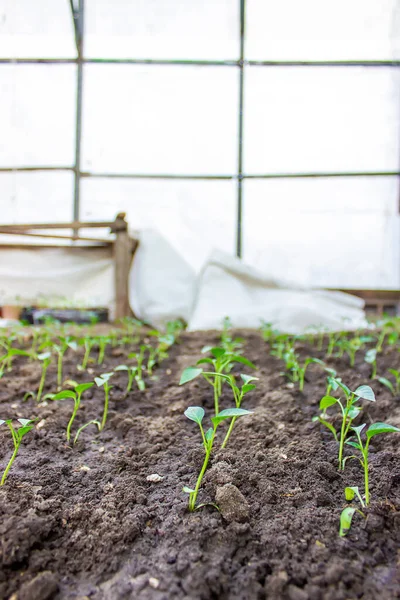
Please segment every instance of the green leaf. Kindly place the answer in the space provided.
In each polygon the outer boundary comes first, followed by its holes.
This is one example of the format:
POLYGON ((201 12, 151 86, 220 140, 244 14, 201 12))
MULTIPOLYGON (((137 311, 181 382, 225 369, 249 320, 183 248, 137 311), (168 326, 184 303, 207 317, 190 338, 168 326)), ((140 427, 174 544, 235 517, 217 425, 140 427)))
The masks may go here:
POLYGON ((243 385, 241 389, 242 394, 244 395, 253 390, 256 389, 256 385, 250 384, 246 384, 248 385, 243 385))
POLYGON ((67 343, 68 347, 72 349, 73 351, 77 351, 77 345, 76 341, 72 341, 67 343))
POLYGON ((243 416, 247 415, 252 414, 252 412, 244 409, 236 408, 226 409, 222 411, 217 415, 211 419, 215 427, 219 425, 223 421, 229 418, 243 416))
POLYGON ((252 382, 253 381, 258 381, 259 379, 259 378, 251 376, 249 376, 245 374, 240 374, 241 379, 243 380, 244 384, 248 384, 252 382))
POLYGON ((184 413, 187 418, 199 424, 200 426, 205 414, 204 408, 200 407, 192 406, 194 407, 188 407, 185 411, 184 413))
POLYGON ((94 380, 97 386, 99 387, 103 386, 106 382, 106 380, 100 377, 95 377, 94 380))
POLYGON ((39 354, 38 353, 37 358, 42 361, 43 361, 50 358, 51 356, 51 352, 47 352, 39 354))
POLYGON ((233 355, 230 359, 230 362, 237 362, 245 365, 253 369, 256 369, 256 366, 250 361, 244 357, 242 356, 237 355, 233 355))
POLYGON ((353 392, 357 397, 362 398, 369 401, 375 401, 375 395, 371 387, 367 385, 364 385, 360 386, 353 392))
POLYGON ((329 430, 333 435, 336 441, 338 441, 337 433, 334 427, 331 423, 324 419, 318 416, 315 418, 314 416, 313 420, 317 420, 329 430))
POLYGON ((125 365, 120 365, 116 367, 115 367, 114 371, 127 371, 131 369, 133 367, 129 367, 125 365))
POLYGON ((6 423, 6 421, 1 419, 0 420, 0 425, 1 425, 5 423, 6 423))
POLYGON ((187 367, 182 373, 180 380, 179 385, 182 385, 194 379, 204 371, 200 368, 191 367, 187 367))
POLYGON ((359 491, 359 488, 356 486, 352 487, 346 487, 345 490, 345 497, 347 501, 351 501, 353 500, 356 495, 358 499, 363 507, 365 506, 364 502, 359 491))
POLYGON ((29 419, 26 419, 21 418, 17 419, 20 424, 24 427, 25 427, 31 423, 33 423, 33 420, 29 419))
POLYGON ((92 382, 88 382, 90 383, 86 383, 80 384, 75 386, 75 391, 78 393, 76 394, 81 394, 85 391, 93 386, 95 384, 92 382))
POLYGON ((350 428, 360 435, 362 431, 366 425, 365 423, 358 426, 350 428))
POLYGON ((182 489, 182 490, 184 493, 188 493, 190 494, 195 492, 195 490, 190 488, 186 486, 185 485, 182 489))
POLYGON ((366 352, 364 360, 368 363, 371 364, 375 362, 376 360, 377 355, 377 351, 374 347, 373 349, 371 349, 366 352))
POLYGON ((206 442, 210 442, 211 439, 214 431, 213 428, 209 428, 205 434, 205 436, 206 442))
POLYGON ((368 439, 369 439, 376 435, 384 433, 389 433, 400 432, 400 428, 393 426, 392 425, 380 422, 378 422, 369 426, 366 432, 366 435, 368 439))
POLYGON ((214 346, 208 345, 204 346, 201 350, 201 353, 204 354, 208 353, 209 352, 210 352, 213 347, 214 346))
POLYGON ((383 385, 389 389, 393 396, 395 396, 396 395, 394 387, 391 381, 384 377, 378 377, 377 380, 383 385))
POLYGON ((31 426, 27 426, 19 428, 16 432, 17 435, 19 439, 22 439, 27 433, 33 429, 33 428, 32 424, 31 426))
POLYGON ((75 400, 76 399, 76 395, 73 391, 69 390, 65 390, 53 395, 54 396, 50 399, 55 400, 61 400, 70 398, 75 400))
POLYGON ((305 361, 305 366, 307 366, 309 364, 313 364, 313 363, 321 365, 325 365, 324 361, 321 360, 317 358, 307 358, 305 361))
POLYGON ((345 393, 346 397, 350 396, 351 392, 351 390, 342 382, 340 378, 333 378, 333 380, 337 386, 341 388, 345 393))
POLYGON ((346 444, 355 448, 361 451, 362 449, 359 443, 350 440, 346 440, 345 442, 346 444))
POLYGON ((320 401, 319 408, 324 411, 329 407, 339 402, 338 401, 338 400, 332 396, 328 395, 329 396, 324 396, 320 401))
POLYGON ((196 363, 196 365, 203 364, 212 364, 214 367, 214 361, 210 358, 205 358, 198 360, 196 363))
POLYGON ((339 535, 340 537, 344 537, 350 529, 353 517, 356 510, 355 508, 351 507, 346 507, 342 512, 340 518, 340 524, 339 535))
POLYGON ((349 410, 348 413, 348 417, 352 420, 356 418, 360 413, 362 410, 361 408, 356 406, 352 406, 349 410))
POLYGON ((226 354, 226 350, 220 347, 212 347, 210 351, 212 355, 216 358, 219 358, 226 354))
POLYGON ((346 501, 352 501, 357 493, 359 492, 358 487, 346 487, 345 490, 345 495, 346 501))

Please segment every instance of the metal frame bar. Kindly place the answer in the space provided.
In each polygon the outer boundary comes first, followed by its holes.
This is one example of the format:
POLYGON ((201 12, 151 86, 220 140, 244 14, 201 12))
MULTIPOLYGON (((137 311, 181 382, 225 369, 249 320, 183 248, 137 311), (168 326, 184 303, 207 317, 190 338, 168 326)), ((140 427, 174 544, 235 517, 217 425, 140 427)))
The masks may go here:
POLYGON ((400 171, 352 172, 271 173, 251 174, 243 173, 244 105, 244 85, 245 67, 257 67, 344 68, 400 68, 400 60, 388 60, 286 61, 245 60, 245 20, 246 0, 238 0, 240 4, 240 55, 238 60, 183 60, 124 58, 84 58, 84 0, 77 0, 78 8, 74 8, 74 1, 69 0, 74 27, 77 58, 0 58, 0 65, 33 65, 42 64, 55 65, 72 64, 77 66, 76 124, 75 161, 74 166, 64 167, 33 166, 23 167, 0 167, 0 173, 11 172, 36 172, 65 171, 74 172, 73 220, 79 221, 80 195, 80 182, 82 178, 112 178, 178 180, 225 180, 237 182, 236 232, 236 253, 240 258, 243 248, 243 181, 247 179, 294 179, 350 177, 400 177, 400 171), (87 64, 114 65, 176 66, 233 67, 239 69, 239 89, 238 134, 237 149, 238 153, 237 172, 233 174, 203 175, 187 174, 97 173, 81 171, 81 162, 82 110, 83 96, 83 67, 87 64))
POLYGON ((114 58, 83 58, 81 59, 77 58, 0 58, 0 65, 15 64, 77 64, 81 62, 84 64, 108 64, 169 66, 216 66, 241 67, 241 63, 246 66, 289 67, 324 67, 333 68, 337 67, 396 68, 400 68, 400 61, 396 60, 391 61, 387 60, 367 61, 358 60, 336 61, 270 61, 238 59, 239 60, 216 60, 152 59, 114 58))

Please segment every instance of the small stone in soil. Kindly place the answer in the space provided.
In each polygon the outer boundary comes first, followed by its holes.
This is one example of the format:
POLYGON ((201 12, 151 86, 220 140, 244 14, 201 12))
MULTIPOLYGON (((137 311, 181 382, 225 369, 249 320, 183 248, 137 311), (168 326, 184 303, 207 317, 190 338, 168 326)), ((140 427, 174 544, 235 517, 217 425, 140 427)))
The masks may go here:
POLYGON ((249 505, 246 499, 237 487, 230 483, 228 483, 223 486, 217 488, 216 495, 216 503, 219 507, 222 515, 226 521, 230 522, 234 521, 243 522, 248 520, 250 511, 249 505))
POLYGON ((146 478, 147 481, 152 482, 159 482, 163 480, 164 478, 163 476, 159 476, 161 475, 155 473, 155 474, 148 475, 146 478))
POLYGON ((148 582, 150 586, 154 589, 157 589, 159 587, 160 583, 160 582, 157 578, 153 577, 150 577, 148 582))

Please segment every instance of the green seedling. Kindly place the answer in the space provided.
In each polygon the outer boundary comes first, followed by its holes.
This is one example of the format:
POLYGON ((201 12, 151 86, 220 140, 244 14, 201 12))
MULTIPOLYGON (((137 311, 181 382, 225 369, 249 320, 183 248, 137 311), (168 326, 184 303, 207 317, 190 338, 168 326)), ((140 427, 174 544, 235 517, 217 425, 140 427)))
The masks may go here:
POLYGON ((49 394, 45 397, 55 401, 69 399, 71 399, 74 401, 74 407, 73 412, 67 426, 66 432, 66 436, 68 443, 71 438, 71 428, 75 419, 77 413, 80 407, 82 394, 88 389, 94 385, 93 381, 88 383, 80 384, 75 386, 73 391, 71 390, 64 390, 56 394, 49 394))
POLYGON ((6 424, 9 428, 11 432, 12 437, 14 446, 14 450, 12 455, 4 471, 0 482, 0 486, 4 485, 8 474, 14 461, 16 457, 23 438, 27 433, 33 429, 33 424, 36 420, 24 419, 20 418, 17 419, 21 426, 17 429, 15 429, 12 423, 12 419, 6 420, 0 420, 0 425, 6 424))
POLYGON ((81 432, 89 425, 94 424, 98 427, 99 433, 104 429, 106 422, 108 413, 109 397, 109 391, 113 386, 109 385, 109 380, 114 373, 104 373, 99 377, 95 377, 94 381, 98 387, 104 387, 104 391, 105 395, 102 421, 101 422, 95 419, 88 422, 80 427, 77 432, 74 439, 74 444, 76 443, 79 437, 81 432))
MULTIPOLYGON (((242 381, 242 385, 240 389, 237 385, 236 387, 235 379, 233 375, 218 375, 223 378, 227 381, 231 388, 233 393, 236 406, 236 408, 241 408, 241 404, 243 399, 245 395, 256 388, 256 385, 252 382, 258 381, 258 378, 245 375, 246 374, 240 374, 242 381)), ((233 417, 231 421, 226 435, 222 444, 221 448, 225 448, 236 421, 237 417, 233 417)))
POLYGON ((328 344, 326 354, 326 358, 328 358, 332 357, 336 344, 338 343, 340 339, 344 337, 345 333, 343 332, 332 332, 328 334, 328 344))
POLYGON ((285 352, 289 354, 291 350, 294 350, 295 339, 287 334, 279 334, 276 335, 272 344, 271 355, 279 359, 282 359, 285 352))
POLYGON ((126 371, 128 375, 128 380, 127 387, 125 393, 126 397, 132 389, 133 382, 136 378, 138 385, 139 391, 145 389, 143 380, 137 378, 138 367, 136 366, 118 365, 113 371, 126 371))
POLYGON ((369 364, 371 364, 372 368, 370 378, 372 379, 376 379, 377 373, 377 354, 378 352, 376 348, 371 348, 373 349, 370 349, 366 352, 364 360, 369 364))
POLYGON ((99 349, 99 351, 97 363, 98 365, 102 365, 104 361, 105 351, 107 346, 111 341, 109 336, 99 336, 96 341, 97 341, 99 349))
POLYGON ((145 383, 143 379, 143 372, 144 366, 143 366, 145 355, 146 349, 149 348, 145 345, 141 345, 138 352, 129 354, 127 358, 136 360, 136 369, 135 380, 137 384, 139 390, 141 391, 145 390, 145 383))
POLYGON ((400 428, 384 423, 379 422, 370 425, 366 431, 366 441, 364 445, 361 439, 361 431, 365 428, 365 424, 352 428, 356 435, 357 441, 354 441, 350 439, 346 441, 346 443, 360 451, 361 457, 353 455, 345 458, 344 463, 348 460, 355 458, 359 460, 364 472, 365 498, 365 504, 368 505, 370 501, 369 482, 368 459, 370 441, 374 436, 385 433, 389 433, 400 432, 400 428))
POLYGON ((387 378, 383 377, 379 377, 378 380, 390 390, 393 396, 396 396, 400 394, 400 371, 393 369, 388 369, 389 372, 394 376, 395 380, 395 385, 389 380, 387 378))
POLYGON ((273 324, 270 322, 261 321, 261 327, 260 327, 262 335, 264 341, 270 344, 275 338, 279 333, 278 330, 277 330, 273 328, 273 324))
POLYGON ((283 358, 285 361, 286 369, 291 373, 290 378, 293 383, 299 383, 299 391, 303 391, 304 387, 305 377, 306 371, 309 365, 314 363, 319 365, 326 366, 322 360, 315 358, 306 358, 302 366, 298 361, 298 357, 293 349, 292 349, 286 353, 284 353, 283 358))
POLYGON ((195 422, 199 425, 205 452, 205 458, 194 489, 185 486, 183 489, 184 492, 189 494, 189 503, 188 507, 191 512, 195 510, 201 506, 196 507, 196 502, 201 483, 207 468, 215 439, 217 428, 224 420, 247 415, 252 413, 246 410, 238 408, 224 410, 215 416, 211 418, 212 426, 205 433, 202 424, 205 413, 203 408, 199 407, 189 407, 184 413, 187 418, 195 422))
POLYGON ((202 351, 211 353, 214 358, 204 358, 197 361, 196 365, 205 364, 209 364, 213 367, 212 371, 204 371, 202 367, 187 367, 182 373, 179 384, 182 385, 191 381, 201 375, 212 385, 214 392, 214 405, 215 415, 219 414, 219 399, 222 393, 222 381, 225 380, 218 375, 229 373, 235 363, 239 363, 254 369, 256 368, 254 364, 244 357, 239 355, 233 355, 222 348, 218 347, 205 347, 202 351))
POLYGON ((233 354, 240 354, 244 342, 243 338, 237 338, 233 339, 230 332, 232 325, 229 317, 225 317, 223 323, 223 330, 221 336, 221 347, 227 352, 233 354))
POLYGON ((359 350, 363 348, 366 343, 374 341, 374 338, 370 336, 356 336, 349 339, 345 337, 341 338, 337 343, 339 351, 337 355, 338 357, 342 357, 345 352, 349 357, 351 367, 354 367, 356 354, 359 350))
POLYGON ((52 357, 51 352, 46 352, 37 355, 38 360, 41 361, 42 366, 42 370, 41 377, 38 390, 36 397, 37 402, 40 402, 44 387, 46 375, 48 368, 51 363, 52 357))
POLYGON ((384 318, 379 324, 382 328, 379 335, 377 344, 376 348, 377 352, 381 352, 383 347, 383 346, 386 336, 387 336, 394 332, 391 330, 395 329, 396 325, 396 324, 393 319, 384 318))
MULTIPOLYGON (((343 509, 340 518, 340 523, 339 536, 343 537, 347 534, 351 527, 353 516, 357 511, 361 516, 365 518, 364 513, 356 507, 348 506, 343 509)), ((352 487, 345 487, 345 497, 347 502, 351 502, 356 496, 359 501, 362 507, 365 508, 365 504, 357 486, 352 487)))
POLYGON ((80 342, 83 343, 84 349, 84 354, 83 359, 81 365, 78 366, 79 370, 86 370, 90 358, 90 354, 94 345, 95 345, 96 341, 96 339, 91 337, 86 337, 80 342))
POLYGON ((12 369, 12 363, 14 359, 18 356, 24 356, 29 358, 31 355, 29 352, 15 348, 9 348, 6 354, 0 357, 0 378, 2 377, 6 369, 9 373, 12 369))
POLYGON ((53 347, 57 355, 57 389, 60 390, 62 386, 63 376, 63 359, 66 352, 68 348, 72 349, 73 351, 77 351, 77 343, 72 337, 69 336, 65 337, 59 337, 59 344, 53 344, 53 347))
POLYGON ((344 392, 346 402, 345 404, 339 399, 329 395, 324 396, 321 400, 319 406, 321 413, 320 415, 313 417, 313 421, 318 421, 332 432, 335 439, 339 444, 339 452, 338 456, 339 470, 343 470, 344 466, 343 461, 343 451, 346 438, 353 421, 360 413, 362 408, 355 404, 361 399, 375 402, 375 396, 373 390, 368 386, 364 385, 360 386, 353 392, 339 379, 332 378, 338 389, 344 392), (333 425, 327 419, 327 415, 326 410, 335 404, 339 405, 341 413, 341 422, 340 436, 336 431, 333 425))

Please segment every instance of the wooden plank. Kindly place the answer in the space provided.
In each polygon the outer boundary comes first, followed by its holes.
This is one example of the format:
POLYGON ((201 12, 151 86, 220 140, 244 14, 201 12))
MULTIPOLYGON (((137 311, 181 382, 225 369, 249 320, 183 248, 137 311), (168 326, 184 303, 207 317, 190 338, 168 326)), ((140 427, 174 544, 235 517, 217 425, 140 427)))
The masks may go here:
POLYGON ((58 239, 65 240, 93 242, 111 245, 114 243, 114 240, 109 240, 105 238, 92 238, 73 235, 65 236, 54 234, 50 234, 34 233, 26 231, 10 230, 6 232, 1 231, 1 226, 0 228, 0 235, 15 235, 31 237, 51 239, 58 239))
POLYGON ((132 315, 129 303, 129 289, 128 285, 130 268, 133 256, 134 244, 128 233, 128 225, 125 219, 125 213, 120 213, 116 218, 114 230, 116 234, 114 245, 115 290, 115 319, 119 319, 128 316, 132 315))
POLYGON ((10 230, 26 231, 38 229, 70 229, 93 228, 113 228, 115 225, 115 221, 111 222, 90 222, 72 221, 74 222, 62 223, 41 223, 19 224, 4 224, 0 225, 0 232, 6 233, 10 230))
POLYGON ((112 246, 108 243, 100 243, 89 245, 78 244, 74 245, 58 244, 36 244, 10 243, 6 242, 4 243, 0 242, 0 249, 19 249, 40 250, 50 248, 61 248, 71 250, 87 250, 103 248, 109 248, 112 246))

